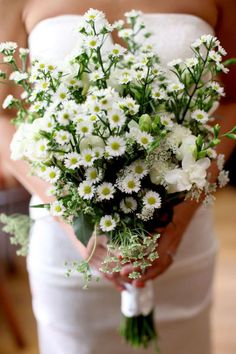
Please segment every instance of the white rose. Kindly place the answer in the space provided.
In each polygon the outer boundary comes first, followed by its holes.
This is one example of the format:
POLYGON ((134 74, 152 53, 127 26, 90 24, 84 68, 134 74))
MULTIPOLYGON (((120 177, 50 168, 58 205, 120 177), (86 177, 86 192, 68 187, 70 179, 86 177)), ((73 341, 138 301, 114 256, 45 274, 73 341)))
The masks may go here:
POLYGON ((179 192, 189 190, 191 189, 192 185, 189 179, 188 174, 184 170, 180 168, 176 168, 167 172, 165 176, 165 182, 167 183, 168 187, 168 192, 171 193, 179 192))
POLYGON ((196 147, 195 143, 196 141, 196 136, 192 135, 189 136, 184 138, 181 145, 178 149, 176 155, 179 160, 182 160, 186 155, 190 155, 192 156, 194 151, 196 147))
POLYGON ((182 164, 183 170, 187 173, 190 181, 195 184, 200 188, 202 189, 205 185, 207 172, 205 171, 209 168, 210 164, 210 159, 208 158, 203 158, 196 161, 190 156, 187 156, 183 159, 182 164))

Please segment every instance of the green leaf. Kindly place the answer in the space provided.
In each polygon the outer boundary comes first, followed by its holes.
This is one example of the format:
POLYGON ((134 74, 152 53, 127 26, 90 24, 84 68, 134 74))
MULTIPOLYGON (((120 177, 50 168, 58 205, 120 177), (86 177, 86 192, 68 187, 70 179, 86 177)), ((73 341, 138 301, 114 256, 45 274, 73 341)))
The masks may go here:
POLYGON ((229 59, 225 61, 222 63, 224 66, 228 66, 236 63, 236 58, 233 58, 229 59))
POLYGON ((73 228, 77 238, 86 246, 87 246, 88 242, 92 235, 94 230, 94 224, 91 219, 91 217, 92 216, 81 213, 78 217, 75 218, 73 224, 73 228))
POLYGON ((227 133, 223 135, 231 139, 236 140, 236 134, 231 133, 227 133))

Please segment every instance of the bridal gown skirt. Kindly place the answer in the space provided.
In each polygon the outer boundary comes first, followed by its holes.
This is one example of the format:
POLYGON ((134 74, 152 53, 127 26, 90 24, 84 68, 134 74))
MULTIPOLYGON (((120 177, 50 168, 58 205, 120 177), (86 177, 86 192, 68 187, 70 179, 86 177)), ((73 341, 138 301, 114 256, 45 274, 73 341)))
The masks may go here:
MULTIPOLYGON (((34 313, 37 321, 40 351, 41 354, 111 354, 154 353, 153 347, 147 350, 135 350, 126 345, 119 336, 118 329, 120 318, 120 294, 105 280, 96 281, 92 282, 88 290, 82 290, 83 281, 80 275, 75 273, 68 278, 66 272, 65 261, 79 260, 80 256, 70 240, 56 221, 49 216, 42 213, 35 209, 37 215, 34 215, 35 221, 31 234, 30 252, 28 258, 28 268, 32 293, 34 313)), ((169 269, 155 281, 156 322, 159 333, 159 340, 162 354, 210 354, 210 329, 209 325, 215 255, 217 248, 217 244, 214 234, 211 210, 199 207, 183 238, 173 263, 169 269)))

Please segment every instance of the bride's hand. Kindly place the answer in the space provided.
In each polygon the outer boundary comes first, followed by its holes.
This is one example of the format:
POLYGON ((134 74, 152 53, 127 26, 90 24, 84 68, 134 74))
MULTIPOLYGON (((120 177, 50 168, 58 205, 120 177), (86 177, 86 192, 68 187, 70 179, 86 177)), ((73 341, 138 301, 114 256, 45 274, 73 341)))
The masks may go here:
MULTIPOLYGON (((186 201, 178 205, 174 208, 174 213, 173 222, 168 225, 163 229, 159 229, 161 236, 158 241, 157 251, 160 257, 154 261, 151 266, 146 269, 145 273, 141 275, 141 278, 132 281, 132 284, 137 287, 144 287, 146 281, 154 279, 166 271, 173 262, 174 260, 174 256, 181 241, 183 235, 188 225, 198 206, 195 202, 190 201, 186 201)), ((129 264, 124 266, 120 273, 124 281, 130 282, 129 274, 136 269, 131 265, 133 264, 129 264)))
POLYGON ((84 258, 87 259, 91 258, 89 261, 89 265, 93 268, 100 272, 101 276, 105 277, 108 280, 113 283, 113 284, 118 291, 120 291, 124 290, 123 280, 120 274, 118 273, 113 273, 112 275, 106 274, 100 271, 101 266, 103 262, 107 255, 107 237, 104 235, 98 235, 95 240, 95 236, 92 236, 89 241, 86 250, 87 256, 84 258), (94 246, 96 247, 94 250, 94 246))

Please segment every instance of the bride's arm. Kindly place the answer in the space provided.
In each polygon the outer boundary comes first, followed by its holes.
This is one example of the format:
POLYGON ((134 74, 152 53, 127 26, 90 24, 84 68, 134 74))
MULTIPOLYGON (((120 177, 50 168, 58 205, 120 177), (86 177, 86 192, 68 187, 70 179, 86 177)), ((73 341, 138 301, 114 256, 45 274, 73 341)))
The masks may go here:
MULTIPOLYGON (((20 92, 17 92, 13 85, 7 84, 1 84, 0 89, 0 156, 2 163, 2 168, 9 170, 24 187, 32 194, 37 194, 45 204, 53 200, 45 194, 49 186, 47 183, 34 176, 30 176, 30 172, 28 164, 22 161, 12 161, 10 157, 10 145, 15 129, 10 121, 13 116, 14 118, 14 112, 8 112, 2 109, 2 103, 6 96, 11 93, 15 96, 19 96, 20 92)), ((27 47, 27 37, 21 17, 22 10, 21 5, 22 7, 21 1, 4 1, 0 0, 0 7, 1 18, 0 25, 0 42, 11 41, 17 42, 19 47, 27 47)), ((83 258, 87 257, 88 253, 85 247, 76 239, 72 227, 66 224, 61 222, 62 226, 70 237, 71 237, 83 258)), ((1 64, 0 69, 6 71, 7 65, 1 64)), ((2 57, 0 61, 2 62, 2 57)))
MULTIPOLYGON (((132 283, 138 287, 142 287, 145 285, 145 281, 155 278, 167 270, 173 260, 173 257, 181 241, 183 235, 188 225, 199 206, 198 203, 191 201, 186 201, 175 207, 173 222, 166 227, 164 231, 164 235, 160 240, 158 247, 159 257, 147 271, 140 280, 136 280, 132 283)), ((216 30, 216 35, 220 40, 222 45, 228 53, 228 58, 232 57, 236 58, 236 32, 235 28, 236 18, 236 4, 234 0, 228 0, 227 2, 223 0, 219 0, 219 18, 216 30)), ((236 64, 231 67, 228 75, 222 75, 222 82, 225 87, 226 96, 219 108, 215 113, 216 121, 221 125, 221 134, 223 134, 231 129, 236 125, 236 64)), ((220 153, 224 154, 226 159, 227 160, 235 147, 235 140, 230 140, 226 138, 223 138, 221 143, 217 150, 220 153)), ((127 275, 133 270, 132 265, 126 265, 121 272, 125 281, 128 280, 127 275)), ((212 163, 209 171, 212 176, 212 181, 216 180, 218 172, 216 165, 216 163, 212 163)))

